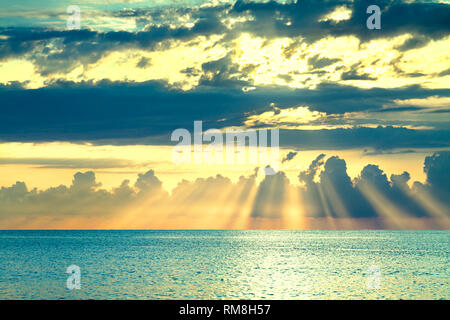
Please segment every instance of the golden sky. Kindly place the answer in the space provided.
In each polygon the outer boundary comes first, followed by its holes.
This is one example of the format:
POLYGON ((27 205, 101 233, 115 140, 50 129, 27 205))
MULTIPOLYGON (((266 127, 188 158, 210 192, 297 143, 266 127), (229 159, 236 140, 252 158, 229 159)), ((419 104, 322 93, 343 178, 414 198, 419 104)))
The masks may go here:
POLYGON ((383 1, 380 5, 381 29, 368 30, 365 1, 202 1, 198 0, 154 1, 87 0, 80 3, 80 27, 69 26, 68 1, 45 0, 39 4, 26 0, 0 4, 0 188, 0 228, 270 228, 448 228, 448 207, 443 201, 449 193, 446 168, 450 143, 450 35, 448 25, 449 1, 383 1), (279 172, 271 176, 264 168, 268 163, 173 163, 174 143, 169 137, 177 129, 185 129, 194 136, 194 121, 203 121, 203 133, 209 129, 246 131, 279 130, 279 172))

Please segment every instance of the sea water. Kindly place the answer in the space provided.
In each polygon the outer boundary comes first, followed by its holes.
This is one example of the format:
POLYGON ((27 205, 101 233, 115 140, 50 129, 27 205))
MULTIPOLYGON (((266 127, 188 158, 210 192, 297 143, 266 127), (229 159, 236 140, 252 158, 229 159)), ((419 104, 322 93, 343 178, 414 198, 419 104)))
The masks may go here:
POLYGON ((125 231, 119 231, 0 231, 0 299, 450 299, 449 245, 450 231, 125 231), (79 266, 80 289, 69 289, 67 268, 72 265, 79 266))

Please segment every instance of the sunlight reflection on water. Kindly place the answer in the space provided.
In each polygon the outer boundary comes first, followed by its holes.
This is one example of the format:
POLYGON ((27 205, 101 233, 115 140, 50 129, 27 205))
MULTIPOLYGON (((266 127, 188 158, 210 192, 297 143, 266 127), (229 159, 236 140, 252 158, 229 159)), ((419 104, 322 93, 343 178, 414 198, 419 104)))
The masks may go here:
POLYGON ((266 231, 0 231, 0 299, 358 299, 448 299, 450 295, 448 261, 449 231, 266 231), (66 268, 73 263, 81 268, 81 290, 67 290, 66 285, 66 268), (373 265, 379 266, 381 273, 379 290, 367 288, 368 268, 373 265))

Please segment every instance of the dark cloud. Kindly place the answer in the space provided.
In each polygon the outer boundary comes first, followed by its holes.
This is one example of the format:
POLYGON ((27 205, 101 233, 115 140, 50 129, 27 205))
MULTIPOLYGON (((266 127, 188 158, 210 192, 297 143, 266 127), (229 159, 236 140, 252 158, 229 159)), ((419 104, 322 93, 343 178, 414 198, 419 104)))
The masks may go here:
POLYGON ((376 78, 371 77, 369 74, 365 73, 360 74, 355 70, 349 70, 351 71, 343 72, 341 76, 341 80, 376 80, 376 78))
POLYGON ((364 155, 369 156, 373 155, 388 154, 392 155, 393 154, 403 154, 412 153, 416 153, 416 151, 414 150, 372 150, 364 149, 364 155))
POLYGON ((136 48, 150 51, 157 48, 170 47, 170 41, 179 40, 187 41, 200 36, 210 36, 216 34, 222 34, 226 29, 215 15, 197 19, 192 27, 180 26, 174 27, 169 24, 150 25, 140 31, 133 32, 123 31, 109 31, 103 32, 84 29, 78 30, 57 30, 42 28, 0 28, 0 35, 5 38, 0 40, 0 60, 12 57, 18 58, 28 53, 30 58, 38 66, 38 70, 42 75, 46 75, 57 72, 69 72, 74 68, 81 65, 85 66, 94 63, 112 51, 136 48))
POLYGON ((444 153, 437 153, 425 159, 425 171, 428 176, 426 186, 416 182, 416 186, 411 189, 408 184, 410 177, 408 171, 398 175, 393 174, 389 180, 386 174, 376 165, 370 164, 365 166, 358 177, 352 181, 348 175, 345 161, 336 157, 331 157, 324 163, 324 155, 320 155, 311 165, 308 170, 300 173, 299 178, 304 185, 303 190, 304 198, 308 213, 314 216, 327 216, 343 218, 348 217, 392 217, 398 215, 394 218, 413 216, 417 217, 432 216, 448 217, 449 209, 443 209, 437 216, 435 211, 429 209, 429 203, 434 203, 436 207, 443 208, 447 206, 442 195, 448 195, 450 189, 442 167, 450 165, 449 151, 444 153), (434 185, 428 171, 430 167, 434 167, 437 173, 444 174, 443 178, 438 177, 434 185), (426 192, 427 202, 421 196, 426 192))
POLYGON ((423 35, 436 40, 449 34, 450 30, 449 15, 450 17, 450 6, 444 3, 395 1, 396 0, 381 0, 376 3, 382 11, 381 22, 381 30, 369 30, 366 26, 366 21, 369 16, 366 12, 367 8, 375 3, 369 0, 342 1, 314 0, 306 0, 283 3, 271 1, 265 3, 239 0, 235 4, 231 13, 238 15, 245 13, 254 18, 239 26, 240 30, 252 33, 259 36, 270 38, 284 36, 290 37, 303 36, 307 41, 312 42, 329 35, 338 36, 353 35, 358 37, 362 42, 376 38, 387 38, 403 34, 423 35), (329 21, 318 22, 325 15, 343 4, 352 11, 350 19, 337 22, 329 21))
MULTIPOLYGON (((450 34, 450 6, 444 3, 383 0, 376 2, 382 11, 382 30, 370 30, 366 29, 367 7, 373 4, 371 0, 306 0, 282 3, 273 1, 263 2, 238 0, 232 5, 224 5, 197 7, 162 6, 121 10, 110 13, 114 17, 133 19, 143 28, 137 31, 60 30, 41 28, 13 27, 3 27, 0 31, 0 59, 11 57, 20 57, 28 53, 43 75, 58 72, 67 72, 79 65, 87 65, 97 61, 111 51, 134 48, 149 50, 171 45, 169 41, 178 40, 187 41, 200 36, 224 35, 224 42, 234 39, 244 32, 268 39, 279 37, 302 38, 310 43, 328 36, 338 36, 353 35, 364 41, 382 37, 387 38, 403 34, 412 34, 413 37, 397 48, 404 51, 423 46, 431 39, 440 39, 450 34), (325 15, 344 5, 352 11, 350 18, 337 23, 330 21, 318 21, 325 15), (229 30, 223 23, 224 19, 229 17, 238 18, 252 18, 244 21, 238 21, 229 30), (186 22, 193 23, 190 27, 186 27, 186 22)), ((333 59, 315 57, 309 60, 316 69, 337 62, 333 59)), ((286 48, 288 56, 293 49, 286 48)))
POLYGON ((243 81, 238 78, 237 74, 239 74, 239 66, 232 61, 232 56, 230 52, 226 56, 220 59, 202 64, 202 68, 203 74, 200 79, 199 83, 200 85, 216 87, 234 87, 241 88, 247 84, 247 82, 243 81))
POLYGON ((420 35, 408 39, 401 45, 397 47, 397 50, 404 52, 413 49, 417 49, 422 47, 426 45, 431 39, 428 38, 422 35, 420 35))
POLYGON ((145 68, 152 65, 151 63, 151 59, 144 57, 142 57, 136 65, 136 67, 141 68, 145 68))
POLYGON ((439 109, 435 110, 430 110, 426 112, 429 113, 433 113, 437 114, 444 113, 450 113, 450 110, 448 109, 439 109))
POLYGON ((371 148, 378 151, 399 148, 436 148, 449 147, 450 131, 446 130, 414 130, 405 128, 387 127, 380 127, 374 128, 357 127, 352 129, 316 130, 280 130, 280 144, 287 147, 302 149, 317 150, 359 148, 371 148))
POLYGON ((287 197, 287 190, 289 187, 289 181, 283 172, 279 172, 275 174, 266 175, 264 179, 259 185, 251 215, 253 217, 274 219, 276 218, 280 218, 282 213, 282 209, 287 197))
POLYGON ((321 59, 320 55, 316 55, 308 59, 308 63, 310 67, 311 66, 312 69, 319 69, 323 68, 332 64, 340 61, 340 59, 331 59, 323 57, 321 59))
POLYGON ((424 167, 424 171, 427 175, 426 186, 430 192, 443 201, 447 203, 450 196, 450 174, 449 170, 450 158, 450 152, 439 152, 425 158, 424 167))
POLYGON ((380 113, 389 112, 398 112, 413 111, 424 110, 427 108, 425 107, 407 106, 402 106, 400 107, 390 107, 377 110, 373 110, 372 112, 380 113))
POLYGON ((442 73, 440 73, 437 75, 441 77, 450 75, 450 68, 446 70, 441 72, 442 73))
MULTIPOLYGON (((376 216, 366 199, 362 196, 357 187, 355 187, 347 173, 347 169, 345 160, 335 157, 331 157, 325 162, 324 169, 319 175, 320 179, 318 186, 321 191, 321 203, 327 211, 323 211, 334 217, 341 217, 341 218, 358 216, 361 217, 376 216)), ((370 166, 368 164, 361 173, 362 177, 370 166)))
MULTIPOLYGON (((103 81, 96 84, 84 82, 80 84, 47 81, 45 88, 24 91, 20 84, 0 85, 1 108, 0 127, 0 139, 4 141, 67 141, 120 144, 168 144, 170 133, 177 128, 191 128, 194 120, 203 120, 205 128, 219 128, 242 125, 247 117, 271 110, 271 102, 281 109, 306 105, 313 111, 325 112, 329 116, 314 123, 335 126, 347 125, 355 127, 348 129, 324 130, 298 130, 282 131, 280 144, 300 149, 336 149, 366 147, 379 151, 396 148, 435 147, 448 147, 450 126, 446 122, 421 119, 414 122, 397 120, 344 119, 343 114, 350 112, 389 112, 424 111, 424 107, 410 106, 400 108, 392 107, 394 100, 419 99, 433 96, 450 97, 450 89, 426 89, 419 86, 412 86, 394 89, 374 88, 368 89, 325 83, 318 85, 316 89, 293 89, 276 86, 261 86, 249 92, 243 92, 242 88, 252 87, 252 83, 241 76, 254 70, 258 65, 238 66, 232 58, 234 53, 230 51, 224 57, 203 63, 200 69, 188 68, 183 71, 186 75, 199 76, 199 86, 187 92, 168 87, 164 81, 152 81, 140 84, 103 81), (411 125, 434 128, 434 130, 415 130, 393 127, 411 125), (358 128, 358 125, 378 125, 389 126, 385 128, 358 128)), ((366 9, 371 1, 321 1, 305 0, 293 2, 276 2, 238 1, 234 4, 190 8, 175 6, 120 10, 112 13, 115 17, 146 20, 145 27, 136 31, 59 30, 42 28, 0 28, 0 59, 28 55, 42 74, 68 71, 79 65, 87 65, 95 62, 111 51, 134 48, 150 50, 172 46, 172 42, 191 40, 198 36, 225 35, 221 43, 225 43, 245 32, 269 39, 280 36, 289 36, 294 42, 283 49, 285 56, 292 56, 302 36, 309 42, 328 36, 357 35, 362 41, 408 33, 414 35, 397 49, 403 51, 420 47, 429 40, 441 38, 449 34, 449 6, 443 3, 394 1, 382 0, 377 3, 382 9, 382 30, 369 30, 365 27, 366 9), (329 21, 317 21, 343 4, 353 11, 349 19, 337 23, 329 21), (248 17, 237 21, 231 28, 224 25, 224 18, 248 17), (188 28, 186 19, 193 24, 188 28)), ((308 62, 313 71, 333 64, 339 60, 316 55, 310 58, 308 62)), ((343 73, 342 80, 374 80, 371 76, 359 70, 355 64, 352 69, 343 73)), ((143 57, 136 65, 142 69, 152 62, 143 57)), ((406 74, 397 67, 397 73, 410 77, 422 76, 420 72, 406 74)), ((292 80, 290 73, 278 76, 287 81, 292 80)), ((447 109, 438 109, 428 113, 447 113, 447 109)), ((443 70, 438 76, 445 76, 449 70, 443 70)))
MULTIPOLYGON (((248 116, 262 113, 273 109, 272 102, 280 109, 307 105, 312 110, 339 116, 346 112, 377 110, 397 99, 425 98, 431 96, 450 96, 450 89, 425 89, 415 86, 396 89, 362 89, 349 86, 323 85, 314 90, 277 87, 262 87, 245 93, 239 88, 230 88, 203 86, 188 92, 165 87, 164 83, 154 81, 139 84, 104 81, 96 84, 86 83, 79 84, 58 82, 49 87, 31 90, 20 89, 16 85, 9 87, 0 87, 2 117, 0 117, 0 140, 8 141, 87 141, 99 144, 103 141, 114 144, 137 143, 170 144, 170 133, 177 128, 192 129, 194 120, 203 120, 205 129, 242 125, 248 116)), ((448 131, 389 128, 364 128, 327 130, 282 130, 280 141, 283 145, 311 149, 327 148, 334 145, 338 148, 368 146, 379 148, 411 147, 415 146, 442 147, 448 145, 448 131)), ((363 125, 367 123, 376 123, 361 119, 349 120, 338 116, 325 119, 327 125, 363 125)), ((408 122, 396 121, 391 125, 407 125, 408 122)), ((415 122, 415 125, 435 125, 425 122, 415 122)), ((221 76, 216 76, 214 81, 218 82, 221 76)))
POLYGON ((282 163, 292 160, 298 153, 299 152, 291 152, 293 151, 290 152, 287 154, 286 155, 282 160, 282 163))
MULTIPOLYGON (((321 154, 312 162, 308 170, 304 171, 299 174, 299 180, 303 185, 302 192, 307 214, 312 216, 321 217, 334 217, 338 218, 359 217, 377 217, 376 213, 347 174, 346 161, 337 157, 330 157, 326 162, 324 161, 325 155, 321 154)), ((362 170, 367 170, 367 167, 362 170)))

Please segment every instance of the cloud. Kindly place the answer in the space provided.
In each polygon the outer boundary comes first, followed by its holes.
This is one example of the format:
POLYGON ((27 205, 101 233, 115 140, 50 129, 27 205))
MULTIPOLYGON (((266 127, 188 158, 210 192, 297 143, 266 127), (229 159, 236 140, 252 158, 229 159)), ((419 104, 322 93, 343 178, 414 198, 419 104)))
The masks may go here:
POLYGON ((244 223, 241 227, 256 225, 253 221, 277 221, 284 218, 287 210, 298 217, 348 219, 356 218, 375 219, 379 228, 392 228, 403 227, 398 223, 413 218, 439 218, 444 227, 449 220, 447 199, 450 195, 448 171, 450 152, 440 152, 426 158, 424 169, 427 176, 426 183, 414 182, 413 187, 409 187, 410 174, 406 172, 391 175, 390 179, 377 165, 369 164, 364 167, 359 176, 352 181, 348 174, 345 160, 333 156, 326 159, 325 154, 321 154, 310 164, 309 168, 299 174, 300 186, 292 185, 283 172, 265 176, 261 183, 256 183, 257 171, 247 177, 241 176, 237 182, 232 182, 229 178, 219 175, 207 178, 199 178, 194 181, 182 180, 170 195, 163 190, 162 184, 153 170, 139 175, 133 187, 127 179, 118 187, 108 191, 101 188, 92 171, 75 173, 71 186, 62 185, 44 190, 28 189, 24 182, 18 182, 11 186, 0 188, 0 225, 8 225, 8 221, 18 219, 25 226, 44 217, 51 220, 93 218, 123 220, 138 206, 139 210, 130 223, 137 226, 144 219, 147 226, 155 226, 156 221, 172 224, 179 219, 195 228, 207 221, 216 228, 236 226, 236 222, 244 223))
POLYGON ((407 40, 401 45, 397 47, 398 50, 403 52, 404 51, 408 51, 408 50, 420 48, 426 45, 430 40, 430 39, 422 35, 418 35, 420 36, 415 36, 410 38, 407 40))
POLYGON ((271 36, 302 36, 311 41, 331 34, 336 36, 349 35, 357 35, 361 41, 382 37, 390 37, 404 33, 410 33, 420 35, 425 35, 432 38, 439 38, 447 34, 450 30, 447 19, 450 9, 448 5, 444 3, 395 1, 391 0, 378 1, 377 5, 382 9, 382 27, 380 32, 372 32, 365 27, 365 23, 368 17, 365 10, 373 3, 368 0, 342 1, 327 1, 303 0, 290 3, 279 3, 272 1, 264 3, 249 1, 237 1, 231 12, 237 14, 245 12, 254 18, 241 26, 242 30, 260 35, 271 36), (350 18, 339 21, 325 21, 321 19, 324 14, 332 12, 344 5, 352 12, 350 18))
POLYGON ((190 28, 183 25, 175 27, 169 24, 150 25, 142 30, 133 32, 120 30, 106 31, 105 32, 87 29, 75 30, 61 30, 38 27, 18 27, 0 28, 0 51, 0 61, 12 57, 18 58, 27 54, 38 68, 40 73, 44 75, 60 72, 69 72, 77 66, 93 64, 111 52, 125 49, 141 49, 151 51, 156 48, 170 47, 170 41, 188 41, 200 36, 210 36, 223 33, 225 29, 217 17, 211 14, 211 15, 197 19, 190 28))
MULTIPOLYGON (((450 33, 449 5, 440 1, 408 1, 380 0, 377 4, 382 9, 381 30, 367 30, 366 25, 368 0, 238 1, 195 5, 191 2, 155 2, 149 7, 129 2, 106 8, 94 0, 83 4, 83 30, 65 30, 64 5, 19 13, 7 3, 2 5, 0 36, 0 95, 1 99, 0 140, 20 142, 68 141, 98 145, 148 144, 169 145, 170 132, 179 128, 192 129, 194 120, 202 120, 204 128, 280 128, 280 146, 299 150, 329 150, 363 148, 372 153, 395 153, 399 147, 413 152, 419 148, 450 148, 450 124, 445 120, 450 92, 445 83, 449 70, 445 54, 450 33)), ((183 183, 169 199, 154 172, 139 175, 135 184, 125 181, 114 190, 102 190, 92 172, 76 174, 72 186, 61 186, 42 191, 29 189, 21 182, 2 190, 8 211, 20 213, 11 199, 21 199, 25 212, 50 212, 48 203, 57 203, 64 213, 75 214, 77 204, 82 213, 96 210, 102 214, 112 208, 119 208, 143 201, 147 192, 175 204, 169 215, 177 214, 177 207, 186 201, 201 211, 207 197, 216 210, 233 200, 255 217, 273 219, 294 194, 304 197, 310 214, 320 216, 357 216, 376 217, 388 211, 424 216, 426 212, 441 213, 445 211, 433 198, 445 203, 446 187, 438 181, 447 182, 441 167, 449 161, 444 152, 425 160, 425 170, 429 178, 425 184, 415 183, 409 188, 409 175, 405 173, 388 177, 375 165, 367 165, 355 182, 348 177, 344 159, 318 157, 308 170, 300 174, 304 189, 298 190, 290 185, 283 173, 265 177, 260 186, 255 184, 256 176, 244 177, 237 184, 221 176, 183 183), (232 196, 232 190, 242 190, 243 197, 238 201, 232 196), (270 191, 275 184, 281 193, 274 197, 270 191), (246 201, 251 195, 257 200, 252 207, 246 201), (417 195, 415 202, 407 201, 413 195, 417 195), (228 194, 219 199, 216 194, 228 194)), ((0 164, 30 164, 47 168, 80 168, 95 169, 141 165, 120 159, 88 159, 0 158, 0 164)), ((293 151, 282 161, 287 162, 295 156, 293 151)))
POLYGON ((151 59, 144 57, 142 57, 137 64, 136 67, 141 68, 145 68, 151 65, 151 59))
POLYGON ((144 174, 138 174, 138 178, 135 184, 135 186, 139 191, 139 193, 147 193, 153 190, 154 189, 160 189, 162 188, 162 184, 160 180, 155 176, 155 172, 152 170, 150 170, 144 174))
POLYGON ((307 130, 282 131, 279 142, 285 146, 324 149, 334 146, 339 148, 367 146, 375 146, 379 148, 412 147, 448 147, 448 132, 440 116, 434 120, 429 118, 407 120, 408 115, 401 115, 406 120, 397 119, 375 118, 373 113, 367 118, 364 113, 383 109, 383 105, 393 104, 397 101, 432 102, 428 97, 439 96, 439 101, 443 102, 450 91, 441 89, 424 89, 416 86, 397 89, 363 89, 340 85, 323 85, 314 90, 265 87, 246 92, 236 88, 203 87, 186 92, 165 87, 163 83, 155 81, 139 84, 104 81, 96 84, 55 83, 52 87, 24 90, 16 86, 0 87, 0 94, 2 98, 2 116, 0 120, 0 139, 4 141, 87 141, 97 144, 107 143, 112 144, 170 144, 170 133, 177 128, 192 128, 194 120, 202 120, 205 129, 243 126, 250 119, 258 119, 265 114, 269 115, 275 104, 280 111, 278 117, 286 114, 274 123, 265 121, 261 124, 277 126, 287 121, 296 121, 296 107, 306 105, 311 114, 318 112, 324 116, 315 122, 309 117, 312 125, 326 125, 332 128, 345 126, 349 130, 339 129, 335 131, 318 130, 314 132, 307 130), (441 130, 413 130, 396 127, 407 126, 411 124, 432 128, 436 126, 441 130), (352 128, 369 124, 374 128, 352 128), (390 125, 394 127, 376 128, 380 125, 390 125), (351 112, 359 112, 358 117, 353 117, 351 112), (214 108, 210 106, 214 100, 214 108))
MULTIPOLYGON (((78 158, 72 158, 74 159, 66 158, 14 158, 0 157, 0 164, 4 165, 11 164, 18 164, 33 165, 39 168, 75 168, 82 169, 86 168, 93 169, 117 168, 136 167, 140 166, 139 164, 133 161, 122 159, 100 159, 78 158)), ((147 165, 151 163, 140 164, 143 165, 147 165)))
POLYGON ((331 59, 324 57, 322 58, 318 55, 314 55, 316 56, 311 57, 308 59, 308 63, 311 67, 313 69, 320 69, 329 66, 341 60, 339 59, 331 59))
POLYGON ((292 160, 298 153, 299 152, 291 152, 293 151, 290 152, 287 154, 286 155, 282 160, 282 163, 292 160))
POLYGON ((66 186, 62 185, 42 190, 33 189, 29 190, 23 182, 18 182, 10 187, 2 187, 0 190, 0 219, 13 220, 18 216, 22 216, 26 219, 37 219, 48 216, 55 219, 61 219, 65 217, 78 217, 82 218, 89 217, 100 218, 105 218, 112 215, 118 208, 122 208, 128 205, 132 202, 138 201, 144 197, 150 199, 157 197, 164 197, 166 194, 162 188, 161 183, 158 178, 154 177, 152 169, 145 174, 140 174, 134 188, 129 186, 129 181, 124 181, 119 187, 109 191, 101 189, 101 184, 96 181, 95 173, 91 171, 75 173, 71 186, 66 186))
MULTIPOLYGON (((204 25, 208 25, 208 19, 215 19, 207 29, 214 29, 229 17, 234 18, 233 23, 227 23, 228 28, 226 32, 233 34, 241 32, 251 32, 269 37, 280 36, 292 36, 301 35, 311 40, 331 33, 336 35, 351 34, 359 36, 362 40, 374 37, 388 37, 401 33, 409 33, 436 38, 449 31, 447 20, 449 9, 446 3, 438 1, 413 2, 409 1, 381 0, 376 3, 382 9, 382 32, 371 32, 364 27, 368 16, 366 12, 367 7, 372 4, 369 0, 332 0, 270 1, 255 1, 239 0, 218 3, 212 2, 205 5, 196 5, 197 3, 176 2, 172 3, 162 2, 156 2, 147 8, 139 3, 131 5, 122 2, 119 10, 112 10, 94 2, 85 3, 83 7, 85 16, 84 23, 90 29, 104 29, 105 24, 113 25, 117 19, 128 20, 139 28, 147 26, 170 25, 179 27, 184 24, 199 21, 204 25)), ((47 8, 36 8, 32 17, 28 17, 22 13, 21 18, 29 19, 30 24, 43 25, 50 20, 61 22, 62 17, 61 10, 65 6, 60 6, 53 13, 47 8)))
POLYGON ((350 70, 352 71, 343 72, 341 76, 341 79, 344 80, 376 80, 368 74, 367 73, 359 74, 354 70, 350 70))
POLYGON ((449 147, 450 130, 414 130, 406 128, 398 128, 390 126, 379 126, 374 128, 359 127, 342 129, 326 130, 280 130, 280 145, 288 148, 312 150, 335 150, 363 148, 371 148, 379 151, 400 148, 440 148, 449 147))
MULTIPOLYGON (((430 202, 441 208, 440 217, 448 217, 443 208, 447 206, 441 195, 449 192, 449 185, 444 186, 441 183, 437 189, 427 180, 427 184, 420 189, 417 185, 411 189, 407 183, 410 178, 409 173, 405 172, 399 175, 392 175, 390 181, 382 170, 376 165, 370 164, 365 166, 358 177, 352 181, 346 171, 346 164, 344 160, 337 157, 331 157, 324 163, 324 155, 320 155, 311 165, 308 170, 300 173, 299 177, 303 185, 303 191, 307 207, 307 212, 315 216, 346 218, 347 217, 379 217, 391 220, 395 226, 395 221, 409 217, 435 216, 435 211, 429 209, 420 198, 423 192, 427 192, 426 196, 430 202)), ((427 157, 425 164, 426 169, 429 162, 435 162, 442 167, 449 164, 448 152, 427 157)), ((445 183, 445 178, 437 181, 445 183)), ((437 171, 441 172, 440 167, 437 171)))
POLYGON ((439 152, 425 158, 424 167, 424 171, 427 176, 426 183, 424 186, 429 192, 439 199, 446 203, 450 197, 450 174, 448 169, 450 161, 450 152, 439 152))
MULTIPOLYGON (((447 22, 450 8, 447 3, 383 0, 378 3, 382 10, 382 29, 373 31, 366 28, 367 15, 366 8, 373 3, 367 0, 339 0, 329 1, 306 0, 291 2, 263 1, 239 1, 233 3, 198 6, 184 4, 155 4, 151 7, 127 6, 120 10, 102 10, 101 5, 93 12, 89 9, 84 11, 84 30, 64 30, 63 17, 60 11, 54 13, 58 18, 61 28, 32 27, 30 22, 26 27, 8 26, 0 29, 0 59, 5 60, 11 58, 31 60, 41 75, 46 76, 72 72, 77 67, 87 68, 113 52, 122 52, 128 49, 150 52, 180 45, 180 42, 201 41, 216 36, 221 39, 219 44, 226 48, 234 48, 234 41, 239 41, 242 34, 248 34, 251 38, 260 37, 266 45, 273 39, 288 38, 293 42, 283 48, 289 52, 305 50, 299 44, 310 45, 322 39, 354 37, 362 44, 375 39, 391 39, 399 36, 408 35, 402 44, 395 46, 396 51, 403 52, 423 47, 432 40, 442 39, 450 34, 450 28, 447 22), (329 13, 346 11, 349 19, 333 20, 322 20, 329 13), (114 26, 116 19, 127 21, 133 26, 132 30, 123 30, 122 24, 114 26), (104 24, 111 24, 112 30, 103 28, 104 24)), ((325 57, 321 54, 311 54, 307 59, 312 69, 321 69, 341 60, 337 57, 325 57)), ((239 73, 232 73, 233 67, 226 71, 220 66, 220 79, 209 80, 232 80, 239 77, 239 73)), ((342 79, 374 79, 376 78, 351 73, 343 75, 342 79)), ((48 17, 44 17, 39 25, 48 25, 48 17)), ((211 85, 223 82, 211 81, 211 85)), ((213 59, 208 62, 218 61, 213 59)))
POLYGON ((277 172, 276 174, 266 175, 264 179, 259 185, 251 215, 252 217, 269 218, 269 219, 280 218, 283 206, 286 199, 289 186, 289 181, 283 172, 277 172))

